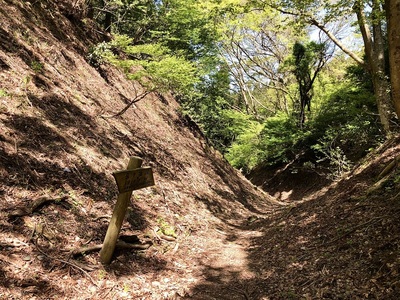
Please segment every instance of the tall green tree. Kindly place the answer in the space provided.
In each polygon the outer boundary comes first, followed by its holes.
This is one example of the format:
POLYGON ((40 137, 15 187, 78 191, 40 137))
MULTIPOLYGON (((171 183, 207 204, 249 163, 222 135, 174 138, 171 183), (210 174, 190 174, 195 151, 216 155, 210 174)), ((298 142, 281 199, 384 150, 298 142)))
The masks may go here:
POLYGON ((311 111, 311 102, 313 95, 312 91, 315 80, 325 64, 328 58, 325 54, 325 45, 312 42, 305 45, 299 42, 295 42, 293 49, 293 61, 294 67, 293 71, 296 77, 299 88, 300 104, 299 125, 302 129, 305 122, 305 110, 311 111))
POLYGON ((389 79, 385 71, 385 49, 386 23, 384 17, 385 13, 382 1, 378 0, 367 1, 365 0, 349 0, 332 1, 310 0, 283 0, 281 1, 269 1, 268 4, 282 13, 297 17, 299 21, 304 24, 316 27, 327 35, 343 52, 347 54, 370 73, 373 83, 375 96, 379 113, 381 124, 386 132, 390 132, 393 107, 391 98, 389 93, 390 89, 389 79), (358 29, 361 32, 365 51, 365 60, 348 47, 328 28, 340 20, 349 23, 353 23, 355 17, 357 21, 358 29))

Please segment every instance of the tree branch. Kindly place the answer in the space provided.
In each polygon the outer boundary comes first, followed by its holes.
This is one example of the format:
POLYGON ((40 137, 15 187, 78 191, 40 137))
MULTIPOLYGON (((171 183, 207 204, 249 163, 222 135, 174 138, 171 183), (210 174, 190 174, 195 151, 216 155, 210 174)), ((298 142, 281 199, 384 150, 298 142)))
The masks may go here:
POLYGON ((309 21, 310 23, 318 28, 328 36, 342 51, 348 55, 354 60, 361 66, 364 68, 367 68, 367 65, 366 65, 364 60, 358 56, 352 51, 345 46, 344 45, 341 41, 334 36, 325 26, 314 19, 310 19, 309 21))
POLYGON ((317 27, 318 28, 328 36, 342 51, 348 55, 354 60, 361 66, 366 69, 368 68, 368 67, 364 60, 357 55, 343 44, 339 39, 322 24, 320 23, 310 15, 308 14, 301 13, 297 13, 292 11, 288 11, 278 7, 275 5, 269 4, 270 7, 284 14, 290 15, 298 17, 302 17, 305 21, 312 25, 317 27))
POLYGON ((147 91, 137 96, 126 105, 122 110, 115 114, 111 115, 103 115, 100 117, 107 118, 111 118, 120 116, 126 112, 133 104, 138 102, 144 98, 153 91, 147 91))

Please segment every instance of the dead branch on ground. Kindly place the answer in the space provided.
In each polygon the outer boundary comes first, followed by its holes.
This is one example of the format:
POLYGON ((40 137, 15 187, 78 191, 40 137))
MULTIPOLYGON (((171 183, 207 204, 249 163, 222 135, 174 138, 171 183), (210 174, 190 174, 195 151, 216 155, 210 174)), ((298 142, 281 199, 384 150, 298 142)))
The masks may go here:
POLYGON ((21 217, 32 214, 34 212, 45 205, 47 205, 51 203, 56 203, 65 202, 68 198, 68 196, 62 196, 64 197, 55 198, 41 197, 35 200, 27 207, 16 207, 12 209, 8 216, 10 218, 14 218, 21 217))
POLYGON ((386 166, 383 170, 378 176, 378 179, 381 179, 391 172, 396 166, 397 168, 398 163, 400 160, 400 155, 398 156, 397 156, 387 165, 386 166))
POLYGON ((126 112, 133 104, 138 102, 144 98, 153 91, 147 91, 143 93, 139 95, 138 95, 133 99, 120 111, 114 114, 110 115, 102 115, 100 116, 106 119, 111 118, 112 118, 120 116, 126 112))
POLYGON ((90 280, 95 286, 99 287, 99 286, 90 275, 84 268, 86 268, 90 271, 93 271, 93 269, 89 267, 83 265, 77 262, 74 262, 67 260, 60 259, 52 256, 46 253, 39 247, 37 241, 37 237, 33 242, 37 250, 43 255, 50 259, 55 260, 73 267, 77 269, 87 276, 90 280))

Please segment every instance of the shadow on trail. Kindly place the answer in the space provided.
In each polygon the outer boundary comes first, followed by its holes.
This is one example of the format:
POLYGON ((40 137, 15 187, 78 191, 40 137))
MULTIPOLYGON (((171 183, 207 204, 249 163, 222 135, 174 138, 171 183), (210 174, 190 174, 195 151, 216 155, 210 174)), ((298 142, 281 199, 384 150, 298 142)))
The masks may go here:
MULTIPOLYGON (((399 197, 400 185, 391 182, 388 187, 366 195, 366 190, 372 185, 381 168, 376 162, 363 171, 341 181, 318 198, 278 210, 264 218, 260 218, 249 224, 244 222, 238 230, 249 234, 246 240, 246 273, 232 272, 228 269, 216 269, 210 264, 202 263, 204 280, 193 289, 191 299, 250 299, 254 300, 271 299, 398 299, 400 292, 399 276, 400 268, 400 206, 399 197)), ((243 244, 243 238, 238 238, 239 234, 226 237, 227 245, 231 240, 243 244)))
MULTIPOLYGON (((0 265, 0 288, 2 291, 1 296, 5 296, 5 294, 10 287, 14 288, 17 287, 19 288, 19 294, 16 295, 14 291, 13 296, 16 296, 22 299, 34 295, 43 299, 48 298, 48 291, 55 290, 59 289, 48 280, 33 278, 20 279, 15 276, 10 275, 3 267, 8 268, 5 263, 4 266, 0 265)), ((13 252, 14 256, 23 255, 23 253, 13 252)), ((64 294, 62 292, 57 295, 63 298, 64 294)), ((0 246, 0 250, 2 250, 1 245, 0 246)))
POLYGON ((16 136, 14 153, 5 152, 4 148, 0 148, 0 155, 2 159, 0 166, 4 172, 3 184, 10 187, 17 186, 35 191, 61 189, 66 183, 75 190, 81 190, 101 199, 109 199, 110 195, 109 191, 112 191, 112 184, 106 174, 97 173, 82 160, 75 162, 70 166, 65 166, 61 165, 61 158, 69 153, 74 153, 73 147, 67 142, 65 138, 48 126, 44 124, 42 120, 36 118, 17 115, 13 115, 3 123, 15 132, 16 136))
POLYGON ((328 185, 332 182, 326 178, 325 170, 316 171, 315 169, 308 168, 304 168, 300 162, 296 162, 296 164, 293 163, 272 168, 270 167, 261 167, 252 171, 247 177, 251 182, 269 193, 279 201, 300 201, 304 199, 318 191, 323 187, 328 185))

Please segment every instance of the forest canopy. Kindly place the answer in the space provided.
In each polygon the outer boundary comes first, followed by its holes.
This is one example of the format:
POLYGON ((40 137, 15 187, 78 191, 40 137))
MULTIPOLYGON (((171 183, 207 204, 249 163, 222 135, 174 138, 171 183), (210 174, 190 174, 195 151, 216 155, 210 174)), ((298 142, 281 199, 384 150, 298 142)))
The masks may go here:
POLYGON ((271 0, 267 1, 249 0, 168 0, 164 1, 138 0, 92 0, 81 3, 86 18, 94 20, 113 36, 94 47, 87 57, 94 67, 104 63, 111 63, 124 69, 129 78, 140 81, 151 91, 171 90, 181 103, 184 112, 198 124, 214 147, 221 151, 231 164, 246 173, 256 167, 281 164, 301 157, 305 168, 327 168, 332 178, 339 176, 391 133, 398 130, 399 100, 399 68, 394 62, 399 60, 399 39, 395 34, 400 24, 394 21, 399 14, 395 7, 397 0, 347 1, 271 0))

